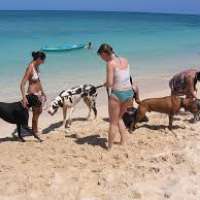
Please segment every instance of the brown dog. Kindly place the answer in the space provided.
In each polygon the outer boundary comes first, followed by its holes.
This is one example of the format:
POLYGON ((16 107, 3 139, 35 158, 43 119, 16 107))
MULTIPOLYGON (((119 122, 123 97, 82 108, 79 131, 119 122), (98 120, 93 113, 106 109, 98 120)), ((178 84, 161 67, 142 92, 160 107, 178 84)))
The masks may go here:
POLYGON ((181 108, 187 109, 189 105, 192 101, 191 99, 185 99, 180 97, 174 96, 166 96, 168 97, 158 98, 153 98, 144 100, 139 103, 138 112, 137 110, 136 118, 132 124, 131 125, 131 131, 132 131, 136 128, 136 124, 142 119, 143 119, 147 111, 148 112, 154 111, 156 112, 168 114, 169 118, 169 129, 172 130, 173 116, 178 113, 181 108))

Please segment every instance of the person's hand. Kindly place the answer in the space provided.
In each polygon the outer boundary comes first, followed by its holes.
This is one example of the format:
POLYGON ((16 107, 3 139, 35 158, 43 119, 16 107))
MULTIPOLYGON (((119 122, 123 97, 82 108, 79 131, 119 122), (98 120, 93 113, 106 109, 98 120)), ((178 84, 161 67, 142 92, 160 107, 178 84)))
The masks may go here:
POLYGON ((28 108, 28 104, 29 104, 27 99, 26 96, 23 98, 22 104, 23 102, 23 107, 26 108, 28 108))
POLYGON ((45 103, 47 101, 47 97, 45 93, 42 94, 42 96, 45 103))

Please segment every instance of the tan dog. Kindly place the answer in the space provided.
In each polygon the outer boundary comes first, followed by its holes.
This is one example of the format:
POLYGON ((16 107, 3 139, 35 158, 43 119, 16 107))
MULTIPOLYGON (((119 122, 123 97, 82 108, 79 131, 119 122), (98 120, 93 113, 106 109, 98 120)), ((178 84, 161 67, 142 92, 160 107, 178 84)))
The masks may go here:
POLYGON ((136 124, 142 119, 143 119, 147 111, 148 112, 154 111, 156 112, 168 114, 169 118, 169 129, 172 130, 173 118, 174 115, 178 113, 181 108, 187 109, 189 105, 192 101, 191 99, 186 99, 175 96, 166 96, 168 97, 158 98, 153 98, 144 100, 139 103, 138 112, 137 110, 136 118, 132 124, 131 125, 131 131, 132 131, 136 128, 136 124))

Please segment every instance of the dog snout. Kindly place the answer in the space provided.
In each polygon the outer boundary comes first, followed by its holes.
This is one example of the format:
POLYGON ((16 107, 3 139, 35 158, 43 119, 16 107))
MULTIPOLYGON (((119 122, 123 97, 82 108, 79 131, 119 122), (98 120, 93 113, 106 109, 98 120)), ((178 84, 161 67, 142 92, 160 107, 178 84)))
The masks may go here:
POLYGON ((51 108, 48 110, 48 112, 51 116, 52 115, 56 112, 51 108))
POLYGON ((54 115, 57 111, 58 109, 56 107, 56 109, 51 106, 48 111, 48 112, 50 115, 54 115))
POLYGON ((49 110, 48 109, 48 114, 52 115, 51 111, 49 110))

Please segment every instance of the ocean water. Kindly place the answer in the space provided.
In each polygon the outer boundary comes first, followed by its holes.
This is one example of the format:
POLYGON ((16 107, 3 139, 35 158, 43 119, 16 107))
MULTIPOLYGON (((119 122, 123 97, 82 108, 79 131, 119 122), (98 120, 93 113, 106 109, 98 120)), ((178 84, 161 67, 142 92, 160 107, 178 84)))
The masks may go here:
POLYGON ((200 58, 200 16, 138 13, 102 12, 83 12, 61 11, 0 11, 0 99, 16 99, 19 95, 19 84, 27 65, 31 60, 31 51, 40 50, 44 45, 53 46, 58 46, 64 44, 69 44, 86 43, 91 40, 93 44, 93 50, 84 49, 75 51, 59 53, 48 53, 46 63, 41 66, 42 80, 47 93, 52 96, 65 88, 84 83, 92 83, 97 85, 105 81, 105 63, 97 56, 96 52, 100 44, 106 42, 112 45, 118 55, 128 58, 131 66, 132 73, 135 79, 148 78, 149 80, 170 75, 183 68, 198 65, 200 58))

